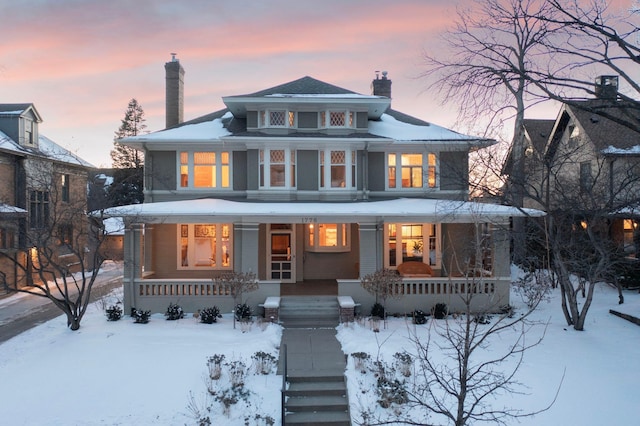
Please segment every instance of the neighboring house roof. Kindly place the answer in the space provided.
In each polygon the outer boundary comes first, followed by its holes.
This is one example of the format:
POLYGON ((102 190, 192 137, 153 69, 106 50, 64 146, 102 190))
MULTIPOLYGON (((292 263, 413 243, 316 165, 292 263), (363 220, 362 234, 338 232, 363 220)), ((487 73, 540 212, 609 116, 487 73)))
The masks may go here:
POLYGON ((239 217, 246 221, 254 220, 262 223, 271 221, 277 223, 292 217, 311 215, 321 220, 350 222, 357 216, 359 223, 387 221, 427 221, 453 223, 463 223, 502 220, 509 217, 532 216, 542 216, 546 214, 538 210, 524 209, 494 204, 471 202, 465 201, 405 198, 381 201, 343 202, 308 202, 303 203, 275 202, 243 202, 208 198, 203 199, 148 203, 109 208, 100 213, 104 217, 130 217, 140 221, 171 223, 179 223, 187 217, 199 216, 203 222, 222 222, 239 217))
POLYGON ((528 139, 531 143, 531 146, 536 153, 544 153, 546 145, 552 132, 555 122, 553 119, 525 119, 523 123, 528 139))
MULTIPOLYGON (((388 108, 388 98, 371 95, 363 95, 312 78, 307 76, 297 80, 247 95, 229 96, 223 99, 230 105, 236 105, 240 100, 249 98, 290 99, 294 98, 307 101, 332 103, 339 102, 380 103, 380 107, 384 106, 385 112, 381 114, 373 114, 378 120, 369 120, 369 132, 356 132, 346 135, 337 135, 321 134, 321 138, 356 138, 385 141, 389 139, 404 143, 413 141, 421 143, 426 141, 470 144, 474 146, 487 146, 493 144, 494 140, 465 135, 388 108)), ((121 142, 140 149, 148 141, 209 142, 216 140, 230 140, 234 137, 274 137, 258 131, 248 131, 245 119, 241 112, 235 116, 226 108, 157 132, 122 139, 121 142)), ((279 138, 294 138, 319 137, 318 133, 294 132, 275 136, 279 138)))
POLYGON ((0 132, 0 151, 23 156, 27 154, 27 151, 22 148, 21 146, 14 142, 11 138, 1 131, 0 132))
POLYGON ((640 116, 635 108, 630 108, 620 101, 614 102, 595 99, 576 103, 576 107, 568 104, 566 108, 580 124, 585 133, 593 143, 596 150, 608 154, 624 154, 625 152, 638 154, 640 150, 640 131, 632 129, 613 120, 597 114, 597 110, 605 110, 609 114, 625 121, 635 118, 640 130, 640 116))
POLYGON ((40 115, 32 103, 10 103, 8 104, 0 104, 0 116, 13 116, 15 115, 20 116, 24 114, 28 111, 32 111, 35 117, 37 122, 43 122, 40 115))
POLYGON ((23 216, 27 214, 27 210, 11 205, 3 203, 0 203, 0 217, 7 218, 5 217, 12 216, 23 216))
POLYGON ((57 144, 45 136, 39 134, 38 149, 21 146, 16 142, 0 131, 0 151, 7 152, 16 155, 25 156, 30 154, 45 157, 55 161, 81 166, 89 168, 94 168, 94 166, 73 153, 57 144))

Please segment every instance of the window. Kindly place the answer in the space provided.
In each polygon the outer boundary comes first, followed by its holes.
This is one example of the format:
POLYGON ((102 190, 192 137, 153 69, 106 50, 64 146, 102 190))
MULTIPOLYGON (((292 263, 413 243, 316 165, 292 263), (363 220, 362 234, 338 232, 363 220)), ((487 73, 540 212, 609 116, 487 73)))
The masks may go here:
POLYGON ((346 252, 350 251, 350 225, 346 224, 309 224, 306 230, 306 250, 316 252, 346 252))
POLYGON ((590 162, 582 162, 580 165, 580 189, 582 192, 586 192, 590 191, 592 183, 591 164, 590 162))
POLYGON ((30 193, 29 211, 30 213, 30 227, 34 229, 47 227, 49 220, 50 209, 49 200, 49 192, 45 191, 33 190, 30 193))
POLYGON ((178 251, 179 255, 178 266, 179 269, 231 269, 232 243, 232 224, 181 224, 177 226, 179 231, 178 251))
POLYGON ((260 150, 259 157, 260 166, 259 175, 260 188, 295 188, 296 184, 296 150, 280 149, 278 150, 260 150))
POLYGON ((320 187, 325 188, 355 188, 356 184, 356 151, 330 150, 332 151, 319 151, 320 163, 320 187))
POLYGON ((355 119, 355 113, 352 111, 347 111, 343 110, 339 111, 332 110, 328 111, 320 111, 319 118, 319 128, 329 128, 333 127, 346 128, 354 128, 356 124, 355 119))
POLYGON ((15 248, 15 231, 11 229, 5 228, 0 228, 0 249, 6 249, 15 248))
POLYGON ((73 226, 70 224, 63 224, 58 227, 58 245, 72 246, 73 240, 73 226))
POLYGON ((387 252, 385 258, 385 266, 395 268, 401 263, 409 261, 416 261, 425 263, 434 266, 437 264, 437 253, 438 247, 437 234, 439 225, 433 224, 403 224, 391 223, 386 225, 385 242, 387 248, 387 252))
POLYGON ((70 186, 70 175, 64 173, 61 177, 61 193, 62 201, 65 202, 69 202, 70 200, 70 190, 69 192, 70 186))
POLYGON ((258 126, 262 128, 273 127, 284 127, 295 128, 296 124, 296 115, 295 111, 281 110, 260 110, 258 114, 259 120, 258 126))
POLYGON ((25 120, 25 143, 30 145, 34 145, 34 122, 30 120, 25 120))
POLYGON ((231 155, 228 151, 212 152, 188 152, 184 151, 180 153, 180 163, 179 167, 180 183, 180 188, 230 188, 231 174, 230 159, 231 155))
POLYGON ((432 188, 437 188, 437 157, 435 153, 428 153, 426 156, 420 153, 389 153, 387 156, 387 184, 389 189, 400 188, 424 188, 424 169, 426 169, 427 187, 432 188), (426 168, 423 163, 425 156, 427 160, 426 168))

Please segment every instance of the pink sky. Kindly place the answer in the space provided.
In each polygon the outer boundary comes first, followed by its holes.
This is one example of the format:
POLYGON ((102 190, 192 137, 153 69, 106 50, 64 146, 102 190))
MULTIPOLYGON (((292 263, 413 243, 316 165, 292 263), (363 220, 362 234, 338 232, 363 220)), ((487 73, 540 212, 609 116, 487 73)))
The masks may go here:
POLYGON ((237 0, 231 1, 187 0, 180 2, 173 0, 22 0, 0 4, 0 103, 33 102, 44 119, 40 129, 42 133, 97 166, 109 167, 114 133, 119 126, 129 100, 135 97, 144 109, 149 131, 164 128, 164 63, 170 60, 170 52, 176 52, 185 70, 185 121, 222 108, 221 96, 249 93, 290 81, 307 75, 367 95, 376 70, 387 70, 392 81, 393 108, 446 127, 452 126, 455 116, 452 106, 446 109, 424 89, 428 83, 416 77, 423 71, 422 53, 455 16, 455 2, 443 0, 326 0, 319 2, 288 0, 237 0))

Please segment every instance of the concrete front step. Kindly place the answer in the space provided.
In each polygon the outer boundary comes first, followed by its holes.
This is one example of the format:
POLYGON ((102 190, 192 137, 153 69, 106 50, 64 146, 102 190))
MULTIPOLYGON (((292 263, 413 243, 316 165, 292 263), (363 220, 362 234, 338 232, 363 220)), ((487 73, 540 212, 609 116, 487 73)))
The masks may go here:
POLYGON ((318 396, 291 396, 287 399, 286 404, 287 412, 306 412, 335 411, 348 411, 348 404, 345 396, 327 395, 320 395, 318 396))
POLYGON ((342 381, 321 381, 323 382, 315 381, 311 382, 299 381, 290 382, 289 387, 285 393, 289 396, 312 396, 327 395, 342 396, 346 395, 347 390, 343 379, 342 381))
POLYGON ((308 412, 290 413, 286 415, 285 419, 286 425, 311 426, 317 425, 336 426, 351 426, 350 416, 348 412, 338 411, 327 411, 325 412, 308 412))
POLYGON ((325 328, 335 328, 339 323, 338 319, 329 319, 307 318, 302 318, 280 317, 280 324, 286 328, 314 329, 325 328))
POLYGON ((339 323, 339 305, 335 296, 291 296, 281 298, 279 313, 279 319, 281 324, 286 328, 335 328, 339 323))

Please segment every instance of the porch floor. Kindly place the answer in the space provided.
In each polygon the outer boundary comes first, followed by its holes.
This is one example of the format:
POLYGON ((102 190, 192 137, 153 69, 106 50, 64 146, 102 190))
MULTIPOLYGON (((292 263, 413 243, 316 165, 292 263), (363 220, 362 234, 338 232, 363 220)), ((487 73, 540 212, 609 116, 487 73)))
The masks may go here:
POLYGON ((307 280, 294 283, 282 283, 280 286, 280 296, 300 296, 319 295, 338 296, 338 282, 334 279, 322 280, 307 280))

